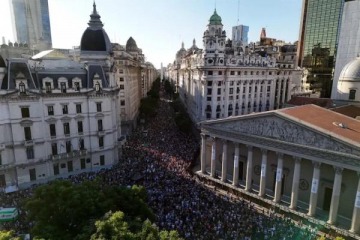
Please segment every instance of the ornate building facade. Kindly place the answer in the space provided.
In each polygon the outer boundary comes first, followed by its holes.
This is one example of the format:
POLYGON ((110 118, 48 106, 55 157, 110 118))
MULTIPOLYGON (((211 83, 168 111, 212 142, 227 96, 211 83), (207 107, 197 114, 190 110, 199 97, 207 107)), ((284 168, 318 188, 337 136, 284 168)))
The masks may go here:
POLYGON ((207 119, 214 119, 282 108, 285 102, 290 99, 290 93, 294 69, 292 68, 280 69, 277 65, 277 60, 275 57, 263 56, 257 53, 252 53, 247 45, 240 45, 233 46, 231 40, 226 40, 226 33, 223 29, 222 21, 216 10, 210 18, 208 26, 203 35, 203 43, 204 49, 199 49, 196 45, 194 40, 192 47, 186 51, 183 43, 181 49, 177 52, 175 62, 169 65, 167 71, 167 76, 176 86, 181 98, 185 104, 192 119, 196 122, 207 119))
POLYGON ((298 107, 290 108, 219 120, 205 121, 200 123, 202 140, 201 169, 198 174, 222 185, 228 186, 242 193, 267 204, 273 205, 286 212, 300 216, 330 228, 350 229, 350 234, 359 233, 360 227, 360 139, 359 134, 360 126, 357 120, 314 105, 305 105, 298 107))

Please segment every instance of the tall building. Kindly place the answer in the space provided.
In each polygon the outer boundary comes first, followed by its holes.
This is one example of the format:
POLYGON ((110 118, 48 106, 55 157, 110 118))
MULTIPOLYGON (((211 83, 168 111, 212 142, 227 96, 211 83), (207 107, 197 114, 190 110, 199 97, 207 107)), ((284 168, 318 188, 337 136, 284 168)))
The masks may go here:
POLYGON ((339 38, 337 52, 336 57, 336 61, 332 91, 331 98, 338 100, 354 100, 349 98, 350 97, 349 93, 351 89, 345 89, 341 91, 338 84, 340 80, 340 74, 343 69, 345 65, 354 60, 360 56, 360 31, 359 33, 360 25, 360 0, 355 0, 351 1, 346 1, 344 4, 340 29, 339 32, 339 38))
POLYGON ((338 41, 338 32, 344 0, 334 0, 330 1, 326 0, 303 0, 302 13, 300 26, 298 56, 298 66, 307 68, 309 73, 307 79, 310 84, 312 89, 320 92, 320 97, 330 97, 335 59, 336 52, 338 41))
POLYGON ((192 47, 186 50, 183 43, 181 48, 176 54, 176 58, 173 64, 169 66, 167 75, 177 88, 179 95, 187 109, 191 118, 196 122, 208 119, 215 119, 282 108, 285 102, 289 100, 291 92, 293 79, 296 74, 292 64, 285 64, 277 65, 277 59, 273 56, 262 56, 257 53, 253 52, 249 46, 234 46, 231 40, 226 40, 226 32, 223 28, 222 20, 216 11, 210 18, 209 23, 203 35, 203 49, 198 49, 194 39, 192 47))
POLYGON ((50 49, 52 46, 51 32, 48 3, 48 0, 11 0, 11 5, 10 3, 15 38, 18 43, 27 43, 29 47, 34 49, 43 50, 50 49))
POLYGON ((233 46, 237 46, 246 45, 248 44, 248 37, 249 27, 244 25, 240 25, 232 27, 232 40, 233 46))

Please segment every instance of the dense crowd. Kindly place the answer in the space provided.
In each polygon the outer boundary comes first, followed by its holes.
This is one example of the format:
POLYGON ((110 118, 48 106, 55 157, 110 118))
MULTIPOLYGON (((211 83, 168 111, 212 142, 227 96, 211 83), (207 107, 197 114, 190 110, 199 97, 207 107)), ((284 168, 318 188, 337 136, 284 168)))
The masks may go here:
MULTIPOLYGON (((157 218, 156 223, 161 229, 176 230, 186 239, 246 239, 315 239, 316 231, 308 227, 298 225, 285 216, 281 216, 270 210, 259 210, 253 203, 244 200, 234 195, 222 193, 201 183, 192 170, 193 164, 199 151, 199 142, 191 135, 187 135, 178 131, 174 121, 172 108, 167 101, 160 101, 156 116, 144 125, 140 126, 130 137, 123 148, 123 153, 119 163, 110 169, 104 169, 97 172, 83 173, 69 177, 72 182, 76 183, 101 177, 106 184, 130 186, 136 183, 144 186, 148 194, 148 203, 157 218), (147 134, 143 132, 145 127, 147 134)), ((0 201, 2 206, 19 206, 20 201, 31 196, 34 187, 9 194, 0 194, 0 201)), ((24 218, 25 214, 21 212, 20 217, 17 221, 3 224, 4 229, 13 229, 19 232, 28 232, 31 226, 26 225, 24 218)))

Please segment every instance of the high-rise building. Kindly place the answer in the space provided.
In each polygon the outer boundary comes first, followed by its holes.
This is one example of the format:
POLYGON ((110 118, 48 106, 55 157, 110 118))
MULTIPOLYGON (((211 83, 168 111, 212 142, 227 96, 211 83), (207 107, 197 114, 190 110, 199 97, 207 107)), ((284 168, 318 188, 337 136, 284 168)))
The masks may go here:
POLYGON ((333 99, 340 100, 355 100, 350 98, 350 90, 356 90, 354 89, 346 89, 340 90, 339 87, 341 73, 346 64, 354 60, 360 56, 360 31, 359 33, 360 25, 360 0, 353 0, 351 1, 347 0, 344 5, 341 24, 339 31, 339 38, 336 57, 336 62, 333 83, 331 97, 333 99))
POLYGON ((338 32, 344 0, 335 0, 331 1, 325 0, 303 0, 302 13, 300 27, 298 55, 298 66, 307 68, 309 72, 307 80, 311 85, 312 89, 320 92, 320 97, 330 97, 335 59, 336 51, 338 40, 338 32))
POLYGON ((49 14, 48 1, 46 0, 11 0, 11 5, 10 3, 15 38, 18 43, 27 43, 31 49, 32 48, 40 50, 44 50, 48 49, 52 47, 51 31, 49 14))
POLYGON ((232 27, 232 40, 233 46, 237 46, 246 45, 248 44, 248 37, 249 27, 244 25, 240 25, 232 27))

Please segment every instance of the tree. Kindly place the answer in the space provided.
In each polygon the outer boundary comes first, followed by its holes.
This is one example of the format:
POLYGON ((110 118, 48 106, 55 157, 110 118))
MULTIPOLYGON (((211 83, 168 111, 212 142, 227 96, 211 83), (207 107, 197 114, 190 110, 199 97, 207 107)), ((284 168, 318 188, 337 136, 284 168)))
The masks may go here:
POLYGON ((96 232, 91 236, 91 240, 154 240, 181 240, 177 231, 159 231, 158 227, 149 220, 145 220, 142 224, 142 228, 140 230, 133 232, 130 231, 128 223, 125 220, 125 214, 120 211, 113 213, 109 212, 100 220, 95 222, 96 228, 96 232))
POLYGON ((21 240, 21 238, 16 236, 15 237, 15 232, 13 231, 0 231, 0 240, 21 240))
POLYGON ((28 220, 34 224, 31 232, 33 236, 40 238, 57 240, 58 239, 75 239, 82 240, 89 239, 94 230, 94 222, 109 211, 123 211, 126 215, 126 220, 129 224, 130 230, 137 230, 141 228, 141 222, 133 221, 138 219, 143 222, 146 219, 154 219, 154 215, 145 203, 146 199, 146 193, 143 187, 134 186, 130 188, 114 186, 108 186, 99 180, 95 181, 88 181, 81 184, 75 185, 68 181, 55 181, 47 185, 41 186, 37 188, 34 195, 26 202, 25 208, 28 213, 28 220))

